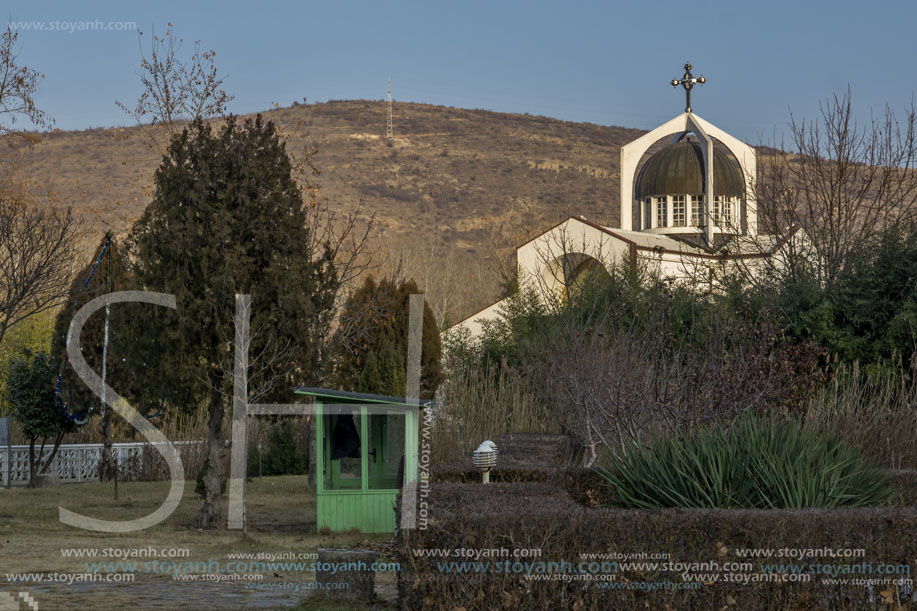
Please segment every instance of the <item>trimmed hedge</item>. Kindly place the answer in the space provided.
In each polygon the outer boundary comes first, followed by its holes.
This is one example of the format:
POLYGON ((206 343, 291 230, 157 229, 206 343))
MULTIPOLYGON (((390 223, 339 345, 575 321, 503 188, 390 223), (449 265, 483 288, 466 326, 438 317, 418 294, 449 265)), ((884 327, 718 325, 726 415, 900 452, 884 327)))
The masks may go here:
MULTIPOLYGON (((503 483, 540 482, 549 483, 567 492, 574 501, 588 507, 620 504, 619 500, 613 490, 599 473, 592 469, 576 468, 554 471, 539 469, 498 469, 491 470, 490 480, 494 483, 503 483)), ((482 481, 481 471, 473 469, 452 471, 434 471, 431 478, 433 482, 478 483, 482 481)))
POLYGON ((894 470, 887 473, 888 477, 893 489, 893 495, 888 504, 893 504, 898 506, 917 505, 917 470, 894 470))
MULTIPOLYGON (((489 487, 476 483, 481 475, 474 471, 435 474, 428 496, 429 518, 425 528, 397 534, 402 572, 399 576, 399 592, 405 609, 627 609, 632 608, 669 609, 860 609, 869 607, 870 591, 864 586, 822 582, 823 575, 813 575, 809 583, 703 583, 692 590, 650 589, 648 584, 682 583, 680 573, 645 567, 612 570, 618 584, 631 584, 634 589, 604 589, 595 582, 579 580, 532 580, 519 573, 447 573, 445 562, 462 562, 470 559, 416 556, 414 549, 542 549, 542 557, 509 559, 515 562, 581 562, 583 553, 669 553, 671 563, 752 562, 753 570, 732 573, 762 575, 761 564, 829 565, 842 567, 860 562, 909 565, 917 561, 917 507, 784 510, 665 509, 643 510, 583 506, 594 503, 602 482, 597 474, 582 469, 537 475, 539 482, 504 481, 523 477, 524 473, 494 471, 489 487), (864 558, 749 559, 734 552, 743 548, 772 549, 865 549, 864 558)), ((896 487, 908 489, 898 500, 913 499, 911 490, 917 481, 912 472, 891 475, 896 487)), ((910 590, 880 586, 871 593, 880 602, 886 594, 908 605, 910 590)), ((847 575, 856 578, 880 578, 884 575, 847 575)), ((535 564, 527 570, 539 572, 535 564)))
MULTIPOLYGON (((596 470, 581 468, 576 468, 554 471, 497 468, 491 471, 491 482, 500 483, 543 482, 552 484, 566 491, 574 501, 587 507, 604 506, 623 506, 614 491, 596 470)), ((917 505, 917 470, 891 470, 886 472, 893 494, 883 505, 900 507, 912 505, 917 505)), ((480 471, 473 469, 433 471, 431 475, 431 482, 480 483, 482 478, 480 471)))

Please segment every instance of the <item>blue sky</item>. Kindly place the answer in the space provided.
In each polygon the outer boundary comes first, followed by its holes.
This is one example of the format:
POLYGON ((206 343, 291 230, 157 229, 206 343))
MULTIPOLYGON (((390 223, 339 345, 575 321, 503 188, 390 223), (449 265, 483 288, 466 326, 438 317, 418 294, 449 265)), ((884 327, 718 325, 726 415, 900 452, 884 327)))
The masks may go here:
MULTIPOLYGON (((240 113, 268 109, 273 101, 285 106, 296 100, 383 99, 389 75, 396 100, 544 115, 562 119, 649 129, 682 111, 685 96, 667 84, 688 59, 709 82, 693 94, 694 112, 752 144, 785 127, 791 110, 797 117, 814 117, 820 100, 851 86, 855 108, 863 119, 887 103, 900 112, 917 91, 917 1, 819 1, 541 2, 491 1, 361 2, 352 1, 252 2, 72 2, 4 2, 10 22, 133 22, 148 37, 153 27, 160 34, 171 20, 189 52, 195 39, 214 51, 228 90, 236 96, 230 110, 240 113)), ((136 31, 28 31, 20 29, 20 62, 46 74, 36 100, 65 129, 133 124, 115 105, 117 99, 132 105, 140 93, 138 40, 136 31)))

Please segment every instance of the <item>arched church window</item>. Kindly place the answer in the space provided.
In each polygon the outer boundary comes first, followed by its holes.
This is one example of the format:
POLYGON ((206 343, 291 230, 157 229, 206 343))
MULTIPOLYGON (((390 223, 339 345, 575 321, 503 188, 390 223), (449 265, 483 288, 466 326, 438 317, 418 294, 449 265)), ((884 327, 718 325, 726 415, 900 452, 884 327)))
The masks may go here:
POLYGON ((563 299, 566 301, 578 295, 588 294, 586 289, 595 290, 597 283, 607 282, 610 277, 606 268, 598 260, 588 257, 571 270, 566 270, 564 276, 563 299))

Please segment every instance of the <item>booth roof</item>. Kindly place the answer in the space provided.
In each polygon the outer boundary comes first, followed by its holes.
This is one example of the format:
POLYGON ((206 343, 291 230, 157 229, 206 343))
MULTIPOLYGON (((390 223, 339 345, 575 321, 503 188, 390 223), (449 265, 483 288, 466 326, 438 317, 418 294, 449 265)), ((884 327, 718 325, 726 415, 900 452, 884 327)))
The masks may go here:
POLYGON ((320 388, 296 387, 293 393, 304 395, 312 396, 322 400, 329 399, 341 403, 371 403, 395 405, 410 406, 416 407, 419 409, 425 409, 433 406, 433 401, 410 399, 405 398, 353 392, 320 388))

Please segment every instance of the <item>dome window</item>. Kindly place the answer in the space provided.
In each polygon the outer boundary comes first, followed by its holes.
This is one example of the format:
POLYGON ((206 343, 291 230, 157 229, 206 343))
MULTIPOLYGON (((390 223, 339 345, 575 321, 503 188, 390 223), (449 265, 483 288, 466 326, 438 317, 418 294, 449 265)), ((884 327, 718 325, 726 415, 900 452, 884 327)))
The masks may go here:
POLYGON ((722 195, 717 195, 714 199, 712 213, 712 219, 715 225, 719 226, 723 225, 724 216, 721 212, 726 206, 726 197, 722 195))
POLYGON ((697 234, 698 230, 722 233, 735 231, 745 186, 740 165, 722 146, 714 146, 711 158, 713 163, 713 180, 711 201, 707 201, 707 174, 704 161, 705 151, 697 141, 686 136, 676 142, 665 146, 650 156, 643 164, 636 178, 633 192, 640 207, 639 224, 643 230, 656 230, 663 234, 697 234))
POLYGON ((736 207, 737 197, 717 196, 715 200, 713 212, 713 220, 716 225, 725 229, 733 229, 733 224, 735 216, 734 212, 736 207))
POLYGON ((667 197, 657 197, 659 198, 654 198, 656 203, 656 227, 668 227, 667 206, 667 197))
POLYGON ((672 197, 673 215, 673 227, 684 227, 686 224, 686 197, 683 195, 676 195, 672 197))
POLYGON ((727 201, 724 197, 722 212, 723 226, 727 228, 733 228, 734 211, 736 202, 736 198, 729 198, 727 201))
POLYGON ((700 227, 704 225, 704 203, 703 205, 704 196, 700 195, 691 195, 691 226, 696 227, 700 227))

